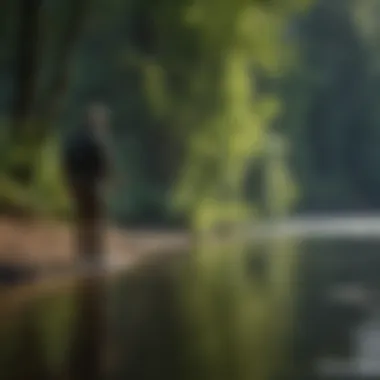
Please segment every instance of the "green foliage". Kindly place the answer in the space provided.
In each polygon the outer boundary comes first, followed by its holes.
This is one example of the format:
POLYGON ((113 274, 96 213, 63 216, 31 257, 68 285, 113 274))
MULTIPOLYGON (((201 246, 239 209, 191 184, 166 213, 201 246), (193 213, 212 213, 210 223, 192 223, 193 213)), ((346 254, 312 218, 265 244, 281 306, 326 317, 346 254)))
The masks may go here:
POLYGON ((177 169, 179 187, 175 190, 177 203, 186 209, 186 213, 194 213, 194 220, 206 220, 197 214, 203 209, 206 198, 225 205, 232 201, 231 206, 241 201, 241 190, 248 160, 261 153, 265 138, 265 128, 276 114, 276 100, 254 92, 254 68, 262 70, 269 75, 278 74, 282 64, 278 65, 278 57, 287 50, 281 47, 281 36, 283 31, 284 9, 267 8, 258 3, 248 1, 232 2, 226 1, 221 4, 216 16, 213 2, 199 1, 190 5, 177 3, 176 7, 166 11, 173 5, 164 3, 160 7, 160 12, 155 14, 158 38, 162 42, 161 49, 143 68, 147 98, 155 114, 164 122, 162 126, 175 136, 174 143, 182 147, 185 153, 177 169), (251 25, 261 25, 260 39, 251 25), (183 45, 184 34, 187 41, 183 45))
POLYGON ((49 217, 67 217, 70 213, 69 201, 65 187, 62 170, 60 162, 60 149, 58 136, 52 135, 47 139, 37 152, 32 147, 24 146, 18 149, 6 147, 3 151, 2 166, 2 172, 0 192, 0 203, 3 211, 7 212, 49 217), (18 168, 26 162, 28 162, 28 165, 31 169, 31 178, 27 181, 19 175, 18 168))
MULTIPOLYGON (((373 209, 379 206, 378 133, 378 58, 376 21, 379 10, 376 0, 361 2, 357 0, 343 3, 319 0, 309 9, 307 0, 215 2, 211 1, 141 2, 114 0, 107 7, 102 0, 95 1, 83 34, 68 77, 67 110, 60 120, 64 129, 75 128, 76 121, 92 89, 105 94, 114 112, 115 133, 120 141, 135 141, 141 148, 141 154, 129 154, 130 147, 121 142, 119 160, 128 176, 133 167, 137 168, 131 182, 114 201, 112 215, 121 220, 132 221, 139 217, 139 209, 149 209, 153 203, 158 215, 164 216, 170 208, 165 200, 172 197, 186 210, 195 210, 194 205, 204 197, 226 201, 227 196, 215 195, 231 185, 222 182, 236 181, 247 170, 246 155, 260 157, 266 144, 266 132, 274 119, 281 133, 285 133, 290 143, 291 169, 296 175, 301 196, 297 206, 302 210, 322 210, 373 209), (141 14, 152 23, 154 53, 145 54, 141 41, 132 36, 132 26, 141 14)), ((42 27, 47 30, 41 42, 41 64, 38 76, 37 103, 45 96, 49 82, 57 70, 56 51, 67 26, 68 10, 64 2, 58 0, 45 5, 41 14, 42 27)), ((1 105, 7 104, 12 69, 9 60, 13 53, 13 40, 17 31, 17 3, 6 1, 7 15, 2 23, 1 76, 5 83, 0 92, 1 105)), ((29 186, 16 185, 10 169, 2 166, 2 205, 19 203, 21 208, 27 207, 29 186)), ((15 146, 2 149, 1 165, 7 165, 8 148, 17 154, 15 146)), ((7 134, 7 122, 1 122, 1 133, 7 134)), ((7 109, 2 105, 1 113, 3 119, 7 109)), ((19 158, 10 158, 13 167, 19 158)), ((1 136, 2 145, 8 140, 1 136)))
POLYGON ((35 168, 35 175, 30 190, 33 195, 33 207, 35 211, 45 216, 68 216, 70 213, 70 205, 67 192, 65 187, 65 183, 60 160, 60 141, 57 135, 52 135, 47 138, 41 149, 35 168))
MULTIPOLYGON (((160 218, 170 213, 173 218, 196 209, 192 206, 206 196, 226 203, 228 196, 218 194, 231 193, 231 182, 241 182, 245 175, 248 157, 260 155, 264 142, 265 130, 280 110, 278 99, 270 93, 264 94, 259 87, 261 76, 277 78, 283 75, 290 62, 291 47, 283 45, 283 33, 293 12, 304 9, 307 0, 267 1, 178 1, 140 2, 115 0, 106 6, 102 0, 97 0, 88 11, 87 22, 67 77, 67 112, 61 118, 63 129, 75 128, 76 121, 92 90, 102 93, 113 109, 116 138, 120 141, 118 163, 129 179, 129 171, 135 171, 130 182, 121 189, 112 206, 112 217, 130 221, 143 218, 144 210, 154 206, 160 218), (144 34, 152 36, 153 52, 148 54, 144 49, 144 34), (143 152, 130 154, 126 141, 135 141, 143 152), (144 20, 151 22, 148 31, 140 30, 144 20), (165 200, 175 198, 175 206, 165 200)), ((43 30, 49 30, 41 39, 41 55, 36 96, 37 107, 48 94, 49 84, 58 70, 57 55, 66 32, 70 10, 62 0, 58 0, 43 7, 40 21, 43 30)), ((65 208, 58 184, 62 180, 56 179, 57 189, 42 190, 40 183, 35 191, 45 195, 45 191, 58 193, 46 205, 46 212, 59 213, 65 208)), ((9 30, 3 39, 9 43, 12 34, 9 30)), ((38 176, 44 176, 43 169, 38 169, 38 176)), ((42 145, 43 135, 37 143, 42 145)), ((33 202, 39 202, 33 195, 33 202)))

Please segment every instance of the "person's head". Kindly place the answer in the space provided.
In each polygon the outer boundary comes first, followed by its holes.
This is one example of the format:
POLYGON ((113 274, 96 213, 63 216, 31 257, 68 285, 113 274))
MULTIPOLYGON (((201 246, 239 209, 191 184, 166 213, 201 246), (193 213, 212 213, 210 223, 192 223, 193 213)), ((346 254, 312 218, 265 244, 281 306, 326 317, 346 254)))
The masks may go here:
POLYGON ((98 133, 99 132, 103 131, 108 128, 110 113, 109 108, 104 104, 99 102, 95 102, 90 104, 87 108, 86 116, 88 125, 91 129, 95 129, 98 133))

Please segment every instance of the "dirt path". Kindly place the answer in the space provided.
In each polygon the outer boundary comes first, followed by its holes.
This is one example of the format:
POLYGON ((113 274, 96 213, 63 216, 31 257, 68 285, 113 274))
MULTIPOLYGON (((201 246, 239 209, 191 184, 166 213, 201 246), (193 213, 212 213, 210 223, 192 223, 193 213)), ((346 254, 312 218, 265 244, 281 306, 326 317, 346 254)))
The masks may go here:
MULTIPOLYGON (((69 264, 74 256, 72 246, 72 227, 60 222, 44 221, 23 222, 8 218, 1 218, 0 223, 0 263, 10 263, 40 265, 63 264, 69 264)), ((161 232, 145 230, 136 231, 122 230, 114 228, 108 228, 106 233, 108 250, 111 261, 123 261, 129 258, 133 259, 157 251, 180 249, 188 244, 188 239, 185 233, 166 231, 161 232)))
MULTIPOLYGON (((9 312, 26 301, 39 294, 52 292, 73 285, 72 279, 87 274, 104 276, 104 270, 83 270, 72 266, 74 255, 72 247, 72 228, 64 223, 46 221, 22 222, 12 219, 0 218, 0 268, 31 266, 42 269, 41 274, 37 276, 32 276, 31 281, 23 278, 10 285, 0 285, 0 316, 5 312, 9 312), (58 273, 50 268, 56 265, 59 269, 58 273), (50 269, 45 271, 45 266, 50 269)), ((152 261, 150 256, 165 252, 171 253, 177 249, 185 248, 188 244, 188 239, 186 233, 148 231, 150 230, 131 231, 108 228, 107 235, 108 256, 107 260, 106 273, 133 268, 135 264, 142 263, 146 260, 152 261)))

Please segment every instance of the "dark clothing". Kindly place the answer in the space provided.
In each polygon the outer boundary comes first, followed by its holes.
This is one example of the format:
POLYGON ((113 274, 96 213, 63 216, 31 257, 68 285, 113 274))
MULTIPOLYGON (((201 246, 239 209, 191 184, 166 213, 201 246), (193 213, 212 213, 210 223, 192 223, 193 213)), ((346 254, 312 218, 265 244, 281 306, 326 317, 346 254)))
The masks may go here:
POLYGON ((100 186, 107 176, 108 167, 107 156, 104 146, 86 129, 82 129, 68 139, 64 145, 63 158, 63 165, 72 199, 77 221, 77 248, 81 258, 99 258, 103 250, 102 234, 103 204, 102 196, 100 193, 100 186))
POLYGON ((72 136, 66 141, 63 154, 64 166, 69 181, 78 181, 86 183, 95 183, 102 179, 106 176, 107 166, 106 152, 100 142, 89 132, 84 129, 72 136))
POLYGON ((77 250, 81 253, 80 256, 84 258, 93 258, 98 259, 104 250, 104 243, 102 234, 104 213, 103 201, 98 186, 90 184, 87 185, 84 183, 73 182, 71 190, 74 206, 76 212, 77 226, 77 250))

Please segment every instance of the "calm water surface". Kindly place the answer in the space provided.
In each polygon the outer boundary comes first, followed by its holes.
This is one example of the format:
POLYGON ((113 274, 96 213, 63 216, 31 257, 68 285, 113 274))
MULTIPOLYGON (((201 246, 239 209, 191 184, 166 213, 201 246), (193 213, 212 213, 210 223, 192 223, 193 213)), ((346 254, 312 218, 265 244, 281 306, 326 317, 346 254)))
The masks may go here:
MULTIPOLYGON (((237 358, 244 358, 232 372, 220 371, 219 377, 200 375, 196 372, 209 373, 201 366, 190 366, 186 359, 191 351, 194 362, 211 360, 213 350, 199 352, 192 347, 184 324, 179 290, 185 274, 183 255, 176 255, 146 263, 120 275, 104 278, 48 282, 39 287, 29 286, 14 288, 4 287, 0 289, 0 380, 53 379, 95 379, 174 380, 189 379, 250 380, 242 371, 248 362, 255 363, 255 351, 249 351, 249 347, 240 347, 237 358)), ((361 240, 354 241, 334 240, 319 240, 298 242, 291 247, 297 255, 297 269, 293 276, 293 290, 290 298, 294 307, 292 327, 288 331, 287 365, 272 378, 305 380, 314 379, 369 379, 373 377, 362 374, 336 372, 338 367, 357 360, 367 348, 356 332, 371 328, 380 332, 380 317, 376 328, 376 316, 380 315, 370 304, 380 304, 378 296, 380 288, 380 242, 361 240)), ((268 252, 277 246, 255 247, 246 251, 243 274, 248 280, 247 285, 257 303, 257 312, 261 311, 262 300, 270 302, 273 285, 282 286, 280 281, 273 278, 272 263, 288 258, 285 252, 268 252)), ((201 306, 204 295, 208 294, 206 308, 215 302, 214 319, 208 319, 202 331, 213 331, 217 334, 234 338, 238 330, 225 334, 231 326, 219 324, 231 310, 230 298, 226 297, 227 288, 222 287, 216 292, 209 292, 212 282, 205 281, 197 294, 201 306)), ((225 346, 220 353, 219 366, 226 365, 226 352, 234 353, 235 347, 225 346)), ((272 334, 259 327, 253 336, 267 341, 272 334)), ((376 346, 371 341, 372 349, 366 355, 380 359, 380 341, 376 346)), ((244 302, 235 297, 233 304, 244 313, 244 302)), ((228 282, 228 271, 220 271, 221 283, 228 282)), ((245 322, 249 332, 255 320, 249 318, 245 322)), ((281 309, 274 309, 276 318, 281 322, 281 309)), ((268 357, 269 364, 279 359, 268 357)), ((267 380, 269 376, 263 376, 260 380, 267 380)))

